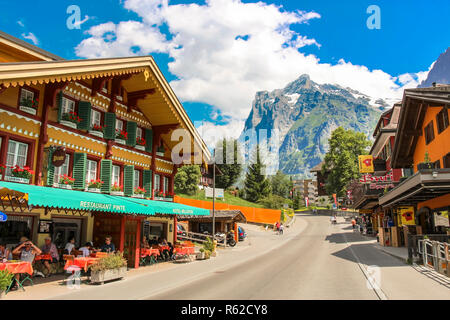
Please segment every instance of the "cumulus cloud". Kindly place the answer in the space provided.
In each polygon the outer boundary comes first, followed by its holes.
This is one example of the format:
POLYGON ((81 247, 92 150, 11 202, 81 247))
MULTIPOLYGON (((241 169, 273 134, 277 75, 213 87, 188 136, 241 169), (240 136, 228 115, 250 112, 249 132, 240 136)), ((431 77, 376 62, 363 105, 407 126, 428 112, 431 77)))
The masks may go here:
MULTIPOLYGON (((307 24, 322 17, 319 13, 312 11, 286 11, 283 7, 262 2, 252 3, 244 3, 239 0, 208 0, 203 4, 183 4, 171 5, 168 0, 124 0, 124 7, 138 14, 142 18, 138 21, 109 22, 92 27, 87 33, 88 37, 77 46, 76 51, 79 56, 89 58, 166 53, 171 59, 168 70, 178 78, 170 83, 182 101, 202 102, 214 106, 220 114, 230 119, 227 131, 236 135, 237 128, 241 127, 251 108, 252 101, 257 91, 281 88, 304 73, 309 74, 312 80, 319 83, 335 83, 352 88, 374 97, 391 98, 401 97, 403 88, 416 86, 427 73, 423 72, 393 76, 381 70, 369 70, 366 66, 355 65, 348 61, 341 60, 336 64, 321 63, 316 56, 303 54, 300 49, 306 46, 320 46, 320 39, 314 39, 291 30, 292 25, 307 24), (169 35, 161 29, 169 30, 169 35)), ((225 126, 216 126, 211 123, 207 127, 215 126, 217 130, 225 126)))

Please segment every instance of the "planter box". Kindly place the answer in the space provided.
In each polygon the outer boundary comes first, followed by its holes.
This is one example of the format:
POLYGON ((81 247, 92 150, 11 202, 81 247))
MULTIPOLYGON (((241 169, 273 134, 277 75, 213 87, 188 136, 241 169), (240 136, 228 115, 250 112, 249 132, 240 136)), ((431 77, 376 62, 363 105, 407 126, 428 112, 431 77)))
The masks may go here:
POLYGON ((12 176, 5 176, 4 180, 6 181, 19 183, 28 184, 30 183, 30 179, 21 178, 12 176))
POLYGON ((86 191, 94 193, 101 193, 101 189, 93 188, 87 188, 87 189, 86 191))
POLYGON ((145 194, 135 194, 131 197, 135 198, 139 198, 141 199, 145 198, 145 194))
POLYGON ((173 202, 173 198, 163 198, 163 201, 169 202, 173 202))
POLYGON ((418 170, 426 170, 433 169, 434 167, 433 163, 419 163, 418 166, 418 170))
POLYGON ((145 151, 145 146, 140 145, 136 145, 135 148, 142 151, 145 151))
POLYGON ((158 152, 156 152, 156 155, 159 156, 163 157, 164 155, 164 153, 158 152))
POLYGON ((200 252, 198 253, 197 254, 196 259, 199 260, 205 260, 206 258, 205 252, 200 252))
POLYGON ((164 198, 162 197, 156 197, 155 195, 154 200, 159 201, 164 201, 164 198))
POLYGON ((104 136, 103 132, 95 130, 90 130, 89 132, 90 134, 98 137, 103 138, 104 136))
POLYGON ((19 108, 20 110, 33 115, 36 115, 37 111, 35 108, 24 106, 19 106, 19 108))
POLYGON ((115 196, 124 196, 124 192, 120 191, 112 191, 111 190, 110 195, 115 196))
POLYGON ((106 281, 107 281, 125 278, 127 270, 127 267, 122 267, 122 268, 100 271, 91 271, 91 275, 90 280, 91 283, 98 283, 102 284, 106 281))
POLYGON ((64 120, 60 120, 60 124, 70 127, 74 129, 77 129, 77 125, 76 123, 64 120))
POLYGON ((115 142, 121 144, 126 145, 126 141, 122 139, 115 139, 115 142))
POLYGON ((57 184, 57 187, 60 188, 65 189, 72 190, 72 185, 61 184, 57 184))

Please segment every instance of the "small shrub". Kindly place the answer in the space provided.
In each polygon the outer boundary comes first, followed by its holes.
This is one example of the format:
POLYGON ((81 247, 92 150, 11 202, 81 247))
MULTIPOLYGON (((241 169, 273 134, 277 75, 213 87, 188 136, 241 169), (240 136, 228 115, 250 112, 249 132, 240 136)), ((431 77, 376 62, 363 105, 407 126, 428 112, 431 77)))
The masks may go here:
POLYGON ((0 270, 0 292, 2 291, 6 291, 6 290, 9 286, 14 276, 15 275, 11 273, 7 270, 0 270))
POLYGON ((117 253, 115 254, 109 254, 108 256, 99 259, 98 263, 92 265, 91 270, 94 271, 103 271, 108 270, 115 269, 127 266, 127 260, 123 257, 123 253, 117 253))

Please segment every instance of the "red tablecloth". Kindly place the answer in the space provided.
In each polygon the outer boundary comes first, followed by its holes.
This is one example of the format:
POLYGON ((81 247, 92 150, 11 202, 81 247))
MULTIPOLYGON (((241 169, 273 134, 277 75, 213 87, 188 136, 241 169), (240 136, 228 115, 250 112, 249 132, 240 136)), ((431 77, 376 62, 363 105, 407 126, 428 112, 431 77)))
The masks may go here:
POLYGON ((170 246, 164 245, 160 245, 159 248, 161 249, 159 249, 161 252, 165 250, 171 251, 170 250, 170 246))
POLYGON ((30 262, 23 261, 21 262, 12 262, 0 263, 0 270, 8 270, 9 272, 14 274, 27 273, 31 276, 33 274, 33 270, 32 266, 30 262))
POLYGON ((175 248, 174 251, 177 254, 182 255, 186 255, 195 254, 195 247, 177 247, 179 248, 175 248))
POLYGON ((51 255, 49 254, 43 254, 39 255, 36 255, 35 257, 35 261, 43 260, 47 260, 51 261, 52 259, 51 255))
POLYGON ((150 256, 159 256, 160 254, 160 253, 159 249, 141 248, 141 257, 150 256))
POLYGON ((85 257, 78 257, 80 258, 76 258, 73 260, 67 260, 66 264, 65 265, 64 270, 66 270, 70 267, 72 266, 76 266, 81 268, 85 270, 83 271, 87 271, 88 267, 98 262, 99 258, 85 257))

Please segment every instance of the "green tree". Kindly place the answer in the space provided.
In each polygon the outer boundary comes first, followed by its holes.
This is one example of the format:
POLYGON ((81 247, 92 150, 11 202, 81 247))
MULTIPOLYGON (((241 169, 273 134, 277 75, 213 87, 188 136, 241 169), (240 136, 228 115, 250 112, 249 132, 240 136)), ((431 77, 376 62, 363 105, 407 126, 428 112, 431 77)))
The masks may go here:
POLYGON ((247 200, 252 202, 256 202, 261 199, 268 196, 270 193, 270 182, 266 177, 264 173, 265 167, 261 159, 259 149, 258 144, 254 156, 254 161, 250 165, 246 174, 244 185, 245 195, 247 200))
POLYGON ((200 167, 197 165, 187 165, 189 166, 184 166, 180 168, 175 176, 174 185, 176 192, 190 195, 194 195, 198 190, 198 184, 200 183, 201 175, 200 167))
POLYGON ((279 170, 276 174, 271 177, 270 180, 272 192, 272 194, 277 195, 284 198, 289 198, 290 196, 290 192, 292 189, 292 182, 290 178, 279 170))
POLYGON ((277 195, 271 194, 270 194, 266 197, 262 198, 257 201, 257 203, 262 205, 266 208, 271 209, 280 209, 284 207, 284 204, 289 204, 287 205, 292 206, 292 201, 290 200, 277 195))
POLYGON ((329 152, 325 155, 324 164, 322 167, 322 173, 329 171, 325 187, 328 194, 330 195, 334 193, 339 197, 345 196, 346 192, 346 187, 350 181, 359 177, 358 156, 361 155, 367 154, 366 148, 370 146, 370 142, 367 138, 364 133, 356 132, 350 129, 346 131, 343 127, 339 127, 333 131, 329 141, 329 152))
POLYGON ((239 162, 238 153, 238 144, 236 139, 228 141, 224 138, 219 144, 216 149, 216 159, 220 160, 221 163, 217 163, 217 167, 219 168, 223 175, 216 175, 216 187, 226 189, 232 186, 238 179, 240 175, 242 170, 242 166, 239 162), (229 154, 227 157, 227 145, 229 146, 232 144, 234 148, 232 156, 230 150, 228 150, 229 154))
POLYGON ((299 191, 295 191, 294 194, 293 204, 294 210, 297 210, 304 206, 304 200, 301 193, 299 191))

